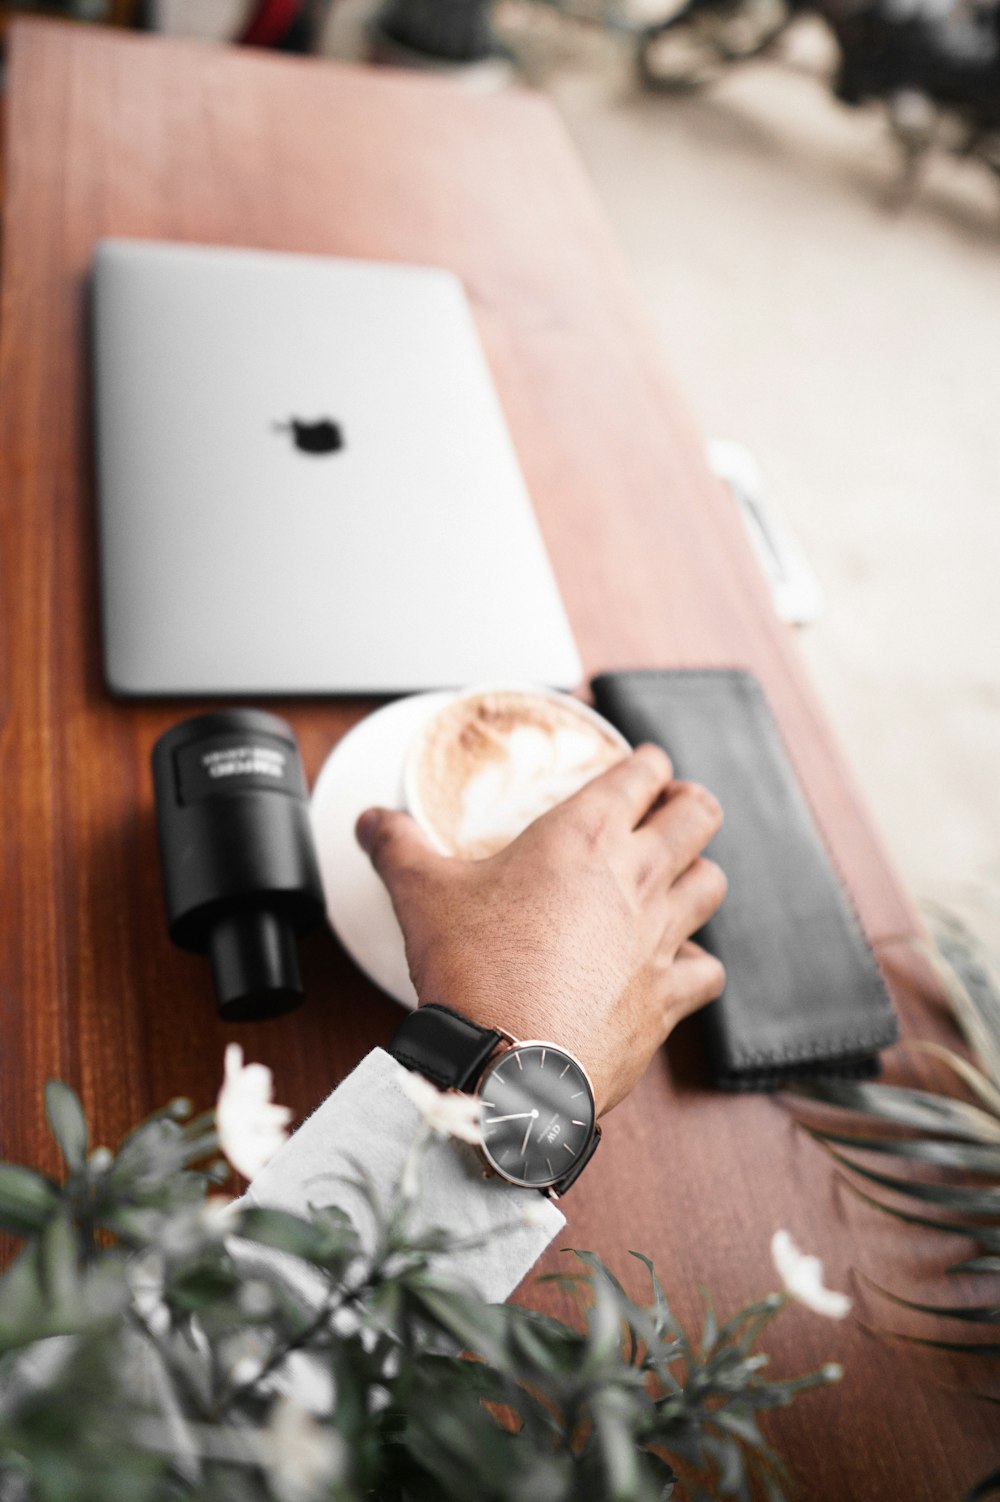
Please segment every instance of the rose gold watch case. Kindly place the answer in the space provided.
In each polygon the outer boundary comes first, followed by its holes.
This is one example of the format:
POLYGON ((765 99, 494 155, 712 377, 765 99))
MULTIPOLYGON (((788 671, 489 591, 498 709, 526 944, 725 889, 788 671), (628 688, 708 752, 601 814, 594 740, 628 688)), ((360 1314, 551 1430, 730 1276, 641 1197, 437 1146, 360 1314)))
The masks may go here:
MULTIPOLYGON (((547 1039, 518 1039, 497 1025, 493 1030, 499 1032, 507 1044, 506 1048, 498 1047, 490 1057, 477 1082, 473 1095, 479 1097, 485 1081, 502 1060, 517 1049, 534 1047, 551 1050, 569 1060, 581 1073, 589 1091, 594 1120, 592 1131, 587 1140, 588 1146, 595 1133, 599 1138, 601 1129, 597 1119, 596 1098, 589 1072, 576 1055, 566 1048, 547 1039)), ((513 1176, 494 1162, 483 1143, 475 1148, 484 1164, 484 1177, 499 1177, 516 1186, 531 1189, 543 1193, 555 1202, 559 1197, 553 1186, 567 1176, 565 1172, 549 1184, 527 1181, 513 1176)), ((579 1160, 579 1156, 572 1163, 579 1160)))

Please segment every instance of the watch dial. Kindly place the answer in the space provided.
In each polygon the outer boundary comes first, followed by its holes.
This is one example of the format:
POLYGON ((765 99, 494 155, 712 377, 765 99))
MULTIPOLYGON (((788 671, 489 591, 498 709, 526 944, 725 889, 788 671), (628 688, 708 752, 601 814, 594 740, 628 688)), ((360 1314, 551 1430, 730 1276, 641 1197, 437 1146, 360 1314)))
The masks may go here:
POLYGON ((485 1075, 480 1088, 483 1138, 487 1158, 506 1178, 530 1187, 545 1187, 559 1181, 570 1170, 590 1141, 596 1121, 591 1089, 579 1065, 561 1050, 542 1044, 529 1044, 510 1048, 485 1075))

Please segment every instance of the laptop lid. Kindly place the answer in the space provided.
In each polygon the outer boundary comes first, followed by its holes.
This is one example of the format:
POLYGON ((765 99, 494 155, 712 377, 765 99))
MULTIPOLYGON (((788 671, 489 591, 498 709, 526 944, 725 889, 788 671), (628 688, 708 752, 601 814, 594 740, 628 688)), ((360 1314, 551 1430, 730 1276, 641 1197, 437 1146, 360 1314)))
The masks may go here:
POLYGON ((96 248, 93 288, 98 477, 105 670, 111 690, 124 695, 387 693, 484 681, 532 681, 568 688, 583 671, 460 281, 447 270, 276 253, 109 239, 96 248))

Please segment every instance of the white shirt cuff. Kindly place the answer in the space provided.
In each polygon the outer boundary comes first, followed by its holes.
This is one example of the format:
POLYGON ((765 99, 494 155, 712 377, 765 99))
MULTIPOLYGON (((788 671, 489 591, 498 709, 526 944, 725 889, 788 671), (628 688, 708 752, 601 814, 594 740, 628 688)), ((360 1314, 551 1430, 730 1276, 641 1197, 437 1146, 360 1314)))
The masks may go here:
MULTIPOLYGON (((349 1182, 361 1166, 372 1179, 387 1206, 397 1194, 404 1163, 419 1124, 419 1111, 400 1086, 404 1068, 382 1049, 374 1049, 303 1124, 252 1182, 246 1200, 306 1216, 310 1207, 339 1206, 350 1215, 367 1249, 374 1242, 374 1218, 362 1193, 349 1182)), ((513 1291, 566 1221, 559 1209, 536 1190, 518 1188, 497 1177, 484 1177, 482 1164, 471 1145, 435 1138, 426 1146, 419 1163, 419 1187, 413 1221, 415 1232, 441 1226, 462 1239, 474 1238, 477 1244, 438 1255, 435 1265, 449 1268, 491 1302, 503 1302, 513 1291)))

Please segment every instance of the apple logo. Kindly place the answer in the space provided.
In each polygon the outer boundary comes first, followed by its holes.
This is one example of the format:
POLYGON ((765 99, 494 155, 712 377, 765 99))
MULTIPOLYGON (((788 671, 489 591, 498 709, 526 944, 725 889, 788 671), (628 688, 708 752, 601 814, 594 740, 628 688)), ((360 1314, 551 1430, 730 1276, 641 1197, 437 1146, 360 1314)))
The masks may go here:
POLYGON ((277 422, 273 424, 274 431, 291 432, 295 448, 303 453, 313 455, 324 455, 340 451, 344 446, 343 432, 339 424, 326 418, 309 422, 293 418, 288 422, 277 422))

